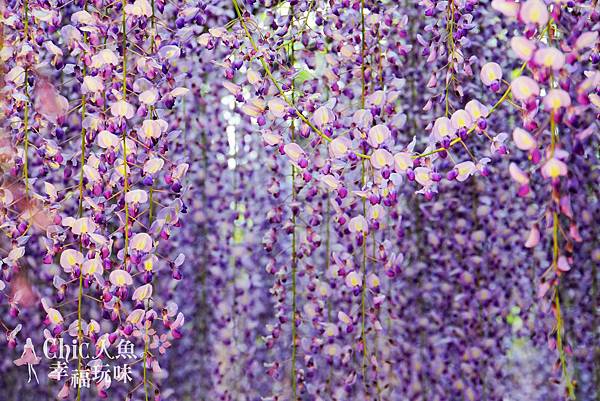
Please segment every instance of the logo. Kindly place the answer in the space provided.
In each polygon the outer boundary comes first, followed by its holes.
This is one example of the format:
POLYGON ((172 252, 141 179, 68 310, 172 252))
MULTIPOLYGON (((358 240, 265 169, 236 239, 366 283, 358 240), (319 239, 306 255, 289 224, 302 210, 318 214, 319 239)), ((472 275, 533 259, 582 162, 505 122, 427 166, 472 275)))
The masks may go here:
POLYGON ((39 364, 41 360, 36 354, 35 349, 32 342, 30 338, 27 338, 24 348, 24 350, 20 358, 15 359, 13 362, 18 366, 22 366, 26 364, 28 367, 28 383, 32 381, 32 373, 36 381, 39 385, 39 381, 34 366, 39 364))
MULTIPOLYGON (((115 350, 110 351, 110 342, 105 338, 101 338, 97 343, 92 345, 86 342, 79 343, 75 338, 69 345, 61 338, 47 338, 43 345, 43 357, 50 363, 49 379, 58 381, 67 380, 70 388, 90 388, 93 383, 101 390, 107 389, 114 380, 119 382, 128 383, 132 381, 132 368, 128 361, 137 359, 133 343, 127 340, 119 340, 115 350), (73 361, 78 366, 72 370, 70 365, 73 361)), ((40 364, 42 358, 38 357, 31 339, 27 338, 22 355, 13 361, 16 366, 28 366, 28 383, 30 383, 33 377, 39 385, 39 382, 35 366, 40 364)))

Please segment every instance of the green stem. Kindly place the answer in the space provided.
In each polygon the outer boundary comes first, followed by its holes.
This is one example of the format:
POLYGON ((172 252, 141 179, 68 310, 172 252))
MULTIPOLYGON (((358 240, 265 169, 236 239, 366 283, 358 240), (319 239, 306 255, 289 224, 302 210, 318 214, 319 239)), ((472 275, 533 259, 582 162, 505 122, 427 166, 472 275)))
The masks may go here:
MULTIPOLYGON (((363 232, 362 249, 362 277, 361 300, 361 340, 363 347, 362 372, 365 387, 365 391, 368 391, 367 376, 367 372, 368 350, 366 334, 366 314, 367 266, 367 236, 366 231, 363 232)), ((365 163, 363 159, 362 164, 362 173, 361 182, 363 189, 366 183, 365 168, 365 163)), ((363 216, 366 216, 366 200, 364 197, 362 201, 363 216)))
MULTIPOLYGON (((149 346, 149 342, 147 338, 148 336, 148 324, 149 322, 145 320, 144 323, 145 328, 144 333, 144 344, 143 367, 143 382, 145 398, 145 401, 149 401, 149 394, 147 374, 147 365, 149 346)), ((149 307, 150 300, 147 300, 145 307, 145 316, 149 307)), ((146 316, 143 317, 146 319, 146 316)))
MULTIPOLYGON (((143 382, 145 401, 149 401, 149 390, 147 374, 149 345, 148 336, 148 332, 149 326, 147 320, 144 323, 145 330, 144 339, 143 368, 143 382)), ((152 11, 151 20, 151 24, 150 53, 154 52, 155 38, 154 40, 155 32, 155 0, 151 0, 152 11)), ((154 193, 154 189, 152 185, 149 191, 149 227, 151 227, 154 216, 154 201, 153 197, 154 193)), ((150 113, 151 118, 154 118, 154 106, 151 106, 150 113)), ((147 300, 145 307, 146 313, 149 307, 150 300, 147 300)), ((125 40, 123 44, 124 60, 125 63, 125 40)), ((125 33, 126 26, 123 24, 123 32, 125 33)), ((126 85, 123 89, 124 93, 126 92, 126 85)), ((124 71, 126 70, 126 66, 124 62, 124 71)), ((126 209, 126 214, 129 212, 126 209)))
MULTIPOLYGON (((600 309, 598 289, 598 274, 597 263, 592 263, 591 298, 593 301, 591 306, 593 314, 592 323, 594 327, 600 327, 600 321, 598 318, 598 312, 600 309)), ((592 350, 594 354, 594 374, 596 401, 600 401, 600 343, 597 332, 594 336, 595 341, 592 350)), ((600 238, 597 236, 594 238, 600 238)))
MULTIPOLYGON (((123 59, 122 70, 122 92, 123 100, 126 101, 127 93, 127 42, 126 19, 126 14, 125 9, 127 2, 126 0, 122 0, 122 19, 121 23, 122 27, 122 55, 123 59)), ((125 125, 122 136, 123 154, 123 159, 124 191, 123 196, 126 197, 129 190, 128 163, 127 160, 127 145, 126 141, 127 137, 127 129, 125 125)), ((130 220, 128 203, 126 201, 124 204, 125 215, 124 238, 124 268, 127 264, 129 239, 129 220, 130 220)))
MULTIPOLYGON (((567 367, 567 359, 563 344, 565 331, 563 318, 561 309, 560 300, 559 287, 560 283, 558 281, 555 287, 554 301, 556 320, 556 339, 563 379, 565 380, 567 392, 570 399, 576 400, 575 390, 569 373, 567 367)), ((553 265, 558 274, 559 272, 558 268, 559 248, 559 214, 555 210, 552 215, 553 219, 553 265)), ((555 121, 555 114, 553 109, 550 113, 550 128, 551 134, 550 159, 554 156, 555 149, 558 138, 558 127, 555 121)), ((552 43, 552 27, 553 19, 550 19, 544 31, 547 33, 548 43, 552 43)), ((552 73, 550 76, 550 87, 556 87, 556 82, 552 73)))
MULTIPOLYGON (((368 361, 368 350, 366 334, 366 316, 367 262, 367 233, 363 230, 362 249, 362 277, 361 300, 361 340, 363 348, 362 369, 362 375, 366 393, 368 394, 367 363, 368 361)), ((360 10, 361 16, 361 107, 363 110, 365 106, 366 90, 366 86, 365 71, 366 31, 364 13, 365 0, 361 0, 361 6, 360 10)), ((364 189, 366 184, 366 177, 365 158, 361 162, 361 189, 364 189)), ((363 197, 362 202, 363 216, 366 217, 366 198, 363 197)))
POLYGON ((360 10, 361 16, 361 105, 364 110, 366 91, 366 87, 365 72, 366 68, 364 60, 366 47, 365 40, 365 36, 366 30, 365 26, 364 5, 364 0, 361 0, 361 6, 360 10))
POLYGON ((29 5, 28 0, 24 0, 23 4, 24 14, 24 22, 23 20, 24 28, 24 36, 26 41, 29 40, 29 18, 28 14, 29 10, 29 5))
MULTIPOLYGON (((455 45, 453 36, 454 14, 454 5, 453 0, 450 0, 448 4, 447 15, 448 13, 447 22, 447 30, 448 36, 447 40, 448 44, 448 69, 453 70, 453 57, 455 49, 455 45)), ((448 117, 449 115, 449 91, 451 82, 454 76, 453 72, 449 80, 447 80, 445 88, 445 116, 448 117)))
MULTIPOLYGON (((83 167, 86 161, 86 130, 84 127, 84 122, 87 112, 87 96, 83 93, 81 100, 81 122, 82 126, 80 134, 81 138, 80 149, 80 165, 78 189, 79 189, 78 210, 78 218, 82 218, 83 214, 84 182, 84 171, 83 167)), ((83 272, 80 271, 78 286, 78 306, 77 310, 78 320, 77 334, 79 348, 82 348, 84 334, 82 324, 82 315, 83 309, 82 305, 83 297, 83 272)), ((82 56, 82 80, 87 76, 87 67, 82 56)), ((83 364, 81 353, 78 353, 78 372, 81 372, 83 364)), ((77 400, 81 401, 81 386, 77 386, 77 400)), ((84 32, 84 42, 87 46, 89 42, 87 32, 84 32)), ((83 243, 80 237, 79 246, 80 252, 83 252, 83 243)), ((87 1, 83 8, 87 10, 87 1)))
MULTIPOLYGON (((567 367, 566 353, 565 352, 563 343, 564 339, 564 323, 561 310, 559 290, 559 284, 556 284, 554 295, 554 301, 556 320, 556 335, 557 349, 559 353, 559 357, 561 366, 562 374, 565 381, 568 394, 570 399, 575 400, 576 398, 573 384, 570 377, 567 367)), ((556 270, 559 256, 559 217, 557 212, 553 212, 553 265, 556 270)))
POLYGON ((23 176, 25 187, 25 191, 27 195, 29 193, 28 160, 29 138, 29 121, 30 101, 29 86, 28 82, 29 74, 26 68, 24 73, 25 79, 24 83, 25 95, 27 99, 24 106, 24 138, 23 161, 23 176))
MULTIPOLYGON (((292 267, 291 265, 292 282, 292 350, 291 371, 292 401, 297 401, 297 375, 296 371, 297 345, 296 313, 297 303, 297 260, 296 237, 296 215, 292 209, 292 267)), ((292 202, 295 203, 297 196, 295 185, 296 167, 292 163, 292 175, 291 179, 292 191, 292 202)), ((291 68, 294 69, 295 58, 294 49, 295 43, 292 35, 290 46, 290 60, 291 68)), ((291 87, 291 103, 295 108, 295 81, 292 76, 291 87)), ((293 119, 291 122, 291 135, 292 143, 295 139, 295 127, 293 119)), ((291 4, 290 9, 292 17, 290 24, 290 29, 293 35, 293 24, 294 8, 291 4)))
MULTIPOLYGON (((29 191, 28 162, 29 134, 29 119, 30 105, 29 82, 28 84, 29 72, 27 66, 25 66, 24 77, 24 85, 25 95, 27 99, 24 106, 24 141, 23 164, 23 176, 26 195, 29 191)), ((29 41, 29 5, 28 0, 24 0, 23 5, 23 11, 24 17, 23 21, 24 27, 24 37, 25 41, 29 41)))

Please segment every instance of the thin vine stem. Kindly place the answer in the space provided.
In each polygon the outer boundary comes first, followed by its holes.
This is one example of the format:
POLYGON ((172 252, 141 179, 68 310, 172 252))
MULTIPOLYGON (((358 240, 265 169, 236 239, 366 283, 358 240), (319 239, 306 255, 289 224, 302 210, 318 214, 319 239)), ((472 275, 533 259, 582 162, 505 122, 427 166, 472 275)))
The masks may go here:
MULTIPOLYGON (((87 111, 87 95, 83 93, 81 100, 81 119, 82 125, 80 134, 81 138, 80 153, 80 165, 78 189, 79 193, 78 206, 78 218, 82 218, 83 214, 84 182, 84 165, 86 161, 86 130, 83 123, 86 117, 87 111)), ((78 318, 77 333, 78 344, 81 350, 84 336, 82 324, 83 306, 83 271, 79 271, 77 314, 78 318)), ((82 79, 84 80, 87 75, 87 67, 82 57, 82 79)), ((80 374, 83 364, 82 355, 78 352, 78 374, 80 374)), ((81 401, 81 386, 77 386, 77 401, 81 401)), ((83 241, 80 236, 79 243, 79 251, 83 253, 83 241)), ((87 45, 89 41, 87 32, 84 32, 84 43, 87 45)), ((83 8, 87 10, 87 0, 83 8)))
MULTIPOLYGON (((29 191, 28 162, 29 134, 29 117, 30 109, 29 78, 29 72, 26 65, 24 73, 24 85, 25 95, 27 99, 24 106, 24 139, 23 162, 23 176, 26 195, 29 191)), ((25 41, 29 41, 29 5, 28 0, 24 0, 23 5, 23 10, 24 18, 23 22, 24 36, 25 41)))
MULTIPOLYGON (((123 100, 126 101, 127 91, 127 45, 126 14, 125 10, 127 2, 126 0, 122 0, 122 19, 121 23, 122 27, 122 55, 123 59, 122 68, 122 92, 123 100)), ((124 123, 122 138, 123 154, 123 163, 124 187, 123 196, 126 197, 129 190, 128 163, 127 158, 127 132, 126 121, 124 123)), ((129 238, 129 211, 128 202, 124 201, 125 218, 124 235, 124 267, 128 266, 127 265, 129 238)))
MULTIPOLYGON (((292 207, 292 264, 291 268, 292 280, 292 333, 292 352, 291 369, 292 401, 297 401, 297 375, 296 371, 297 349, 297 330, 296 326, 297 290, 297 248, 296 227, 297 223, 296 214, 292 207)), ((295 203, 297 198, 295 177, 296 179, 296 167, 292 163, 291 170, 292 203, 295 203)), ((290 57, 290 64, 292 69, 294 68, 295 58, 294 50, 295 42, 294 37, 292 36, 289 47, 290 57)), ((291 104, 295 109, 295 81, 292 76, 291 85, 291 104)), ((290 27, 293 34, 294 8, 291 4, 290 9, 291 16, 290 27)), ((295 127, 293 119, 290 126, 292 142, 295 140, 295 127)))
MULTIPOLYGON (((568 397, 572 400, 576 400, 575 390, 568 371, 567 360, 564 345, 564 323, 560 301, 560 282, 557 280, 554 291, 554 306, 556 321, 556 342, 561 368, 562 375, 566 386, 568 397)), ((552 215, 553 223, 553 233, 552 237, 553 249, 553 259, 552 263, 557 274, 561 274, 558 268, 559 251, 559 239, 560 217, 557 211, 553 211, 552 215)), ((551 135, 550 158, 554 157, 556 146, 558 139, 558 126, 555 120, 555 113, 553 109, 550 113, 550 131, 551 135)), ((547 36, 548 43, 552 43, 553 35, 553 20, 551 17, 544 31, 547 36)), ((553 194, 556 199, 555 209, 561 200, 557 189, 553 187, 552 190, 553 194)), ((550 88, 556 87, 556 81, 554 76, 551 72, 550 79, 550 88)))
MULTIPOLYGON (((449 46, 448 53, 448 69, 453 71, 453 59, 455 50, 455 46, 453 34, 454 20, 454 4, 453 0, 450 0, 448 4, 447 13, 449 14, 447 20, 447 32, 448 36, 447 41, 449 46)), ((450 84, 454 77, 453 72, 450 78, 446 78, 445 95, 445 116, 448 117, 450 112, 449 107, 450 106, 449 97, 450 84)))
MULTIPOLYGON (((367 376, 368 354, 368 348, 366 334, 366 294, 367 286, 366 282, 367 272, 367 232, 363 230, 362 247, 362 261, 361 265, 362 275, 361 302, 361 340, 363 349, 362 368, 362 372, 365 391, 368 395, 368 381, 367 376)), ((360 10, 361 16, 361 107, 363 110, 365 106, 366 90, 366 79, 365 74, 366 68, 365 61, 366 39, 365 17, 364 16, 365 0, 361 0, 361 6, 360 10)), ((366 185, 366 175, 365 158, 361 162, 361 189, 364 189, 366 185)), ((366 198, 363 196, 362 205, 363 216, 366 216, 366 198)))
MULTIPOLYGON (((148 333, 149 329, 149 323, 146 319, 144 323, 144 342, 143 365, 143 382, 145 401, 149 401, 149 396, 148 375, 147 371, 148 365, 149 343, 148 333)), ((150 53, 154 52, 155 44, 154 38, 156 25, 155 6, 155 0, 151 0, 152 13, 151 18, 151 28, 150 53)), ((151 227, 153 222, 154 214, 154 201, 153 197, 154 193, 154 184, 150 187, 149 194, 149 221, 148 226, 151 227)), ((145 306, 145 311, 144 320, 150 305, 150 299, 147 299, 145 306)), ((154 106, 151 106, 149 111, 152 119, 155 118, 154 106)), ((153 275, 149 283, 152 285, 152 281, 153 275)))

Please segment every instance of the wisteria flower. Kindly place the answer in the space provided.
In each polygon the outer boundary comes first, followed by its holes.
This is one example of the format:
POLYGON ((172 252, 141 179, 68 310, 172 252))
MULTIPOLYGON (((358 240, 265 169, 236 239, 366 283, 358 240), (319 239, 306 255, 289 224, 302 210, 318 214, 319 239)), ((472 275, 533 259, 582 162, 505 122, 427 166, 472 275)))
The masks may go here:
POLYGON ((471 175, 477 171, 477 166, 471 161, 464 161, 466 162, 462 162, 455 165, 455 169, 457 170, 458 174, 456 178, 459 181, 464 181, 470 177, 471 175))
POLYGON ((558 70, 564 66, 565 60, 565 55, 559 50, 553 47, 546 47, 537 50, 534 55, 534 61, 538 64, 550 68, 554 70, 558 70))
POLYGON ((113 116, 117 117, 121 117, 126 119, 130 119, 134 117, 135 111, 134 106, 124 100, 119 100, 111 105, 110 109, 113 116))
POLYGON ((519 149, 527 151, 536 148, 536 141, 534 137, 522 128, 517 127, 513 131, 512 138, 516 145, 519 149))
POLYGON ((528 61, 531 59, 536 49, 536 45, 535 42, 524 37, 520 36, 514 36, 510 42, 511 48, 513 51, 521 60, 528 61))
POLYGON ((545 3, 540 0, 526 0, 521 6, 519 13, 520 18, 525 22, 535 24, 539 26, 545 25, 548 21, 549 17, 549 13, 545 3))
POLYGON ((153 290, 153 288, 151 284, 145 284, 145 285, 138 287, 134 292, 131 298, 135 301, 142 302, 148 299, 152 296, 153 290))
POLYGON ((322 106, 315 111, 313 115, 312 120, 317 127, 322 128, 331 122, 335 121, 335 115, 331 109, 326 106, 322 106))
POLYGON ((384 167, 388 167, 394 165, 394 156, 390 152, 385 149, 377 149, 372 153, 370 161, 372 166, 376 169, 383 169, 384 167))
POLYGON ((390 138, 391 133, 387 126, 382 124, 378 124, 370 129, 367 136, 367 141, 372 147, 377 148, 384 143, 390 138))
POLYGON ((514 163, 510 163, 509 168, 509 172, 511 176, 517 183, 524 185, 528 184, 530 180, 529 179, 528 175, 522 170, 518 167, 518 165, 514 163))
POLYGON ((455 131, 452 127, 451 120, 446 117, 438 117, 435 121, 433 128, 432 133, 436 139, 440 140, 451 135, 455 131))
POLYGON ((511 85, 512 91, 513 96, 518 100, 525 101, 531 98, 539 95, 540 91, 539 87, 536 81, 526 76, 520 76, 512 81, 511 85))
POLYGON ((465 109, 469 114, 473 120, 477 120, 481 118, 486 118, 489 112, 488 107, 482 104, 476 99, 472 99, 465 105, 465 109))
POLYGON ((345 137, 337 137, 330 142, 328 146, 331 157, 338 159, 343 158, 347 155, 348 152, 351 147, 351 142, 349 138, 345 137))
POLYGON ((119 64, 119 59, 113 51, 109 49, 103 49, 92 57, 91 67, 96 68, 101 68, 107 65, 111 65, 115 66, 119 64))
POLYGON ((541 170, 544 177, 549 178, 555 179, 561 176, 566 176, 568 171, 567 165, 562 161, 556 158, 551 158, 543 165, 541 170))
POLYGON ((298 144, 294 143, 287 143, 283 148, 285 154, 289 157, 292 162, 296 164, 302 168, 305 168, 307 165, 306 155, 304 151, 298 144))
POLYGON ((513 18, 517 16, 519 11, 519 3, 509 0, 492 0, 491 7, 496 10, 508 17, 513 17, 513 18))
POLYGON ((362 286, 362 276, 355 271, 352 271, 346 275, 345 280, 346 285, 352 289, 359 288, 362 286))
POLYGON ((109 278, 110 282, 117 287, 120 287, 129 286, 133 284, 133 280, 131 276, 127 271, 123 270, 115 270, 110 273, 109 278))
POLYGON ((472 124, 472 120, 471 116, 467 111, 463 110, 456 110, 452 115, 451 120, 451 124, 454 130, 458 130, 462 128, 469 128, 472 124))
POLYGON ((499 83, 502 79, 503 74, 502 73, 502 69, 499 64, 493 62, 489 62, 483 65, 480 73, 480 77, 483 83, 488 86, 496 85, 497 89, 499 88, 499 83))
POLYGON ((552 89, 544 96, 543 101, 544 107, 548 110, 557 110, 561 108, 565 108, 571 106, 571 99, 568 93, 561 89, 552 89))
POLYGON ((102 80, 97 76, 89 76, 89 75, 84 77, 83 84, 82 89, 83 87, 83 93, 94 93, 94 94, 102 92, 104 90, 104 86, 102 80))
POLYGON ((72 249, 68 249, 61 253, 60 262, 61 266, 65 272, 70 273, 74 271, 74 268, 80 266, 83 262, 84 258, 81 252, 72 249))
POLYGON ((413 162, 412 158, 410 154, 406 152, 401 152, 394 155, 394 166, 396 171, 399 172, 403 172, 407 170, 412 167, 413 163, 413 162))
POLYGON ((348 226, 350 232, 355 233, 364 233, 364 234, 368 233, 368 224, 364 216, 355 216, 349 221, 348 226))
POLYGON ((153 246, 153 242, 152 238, 149 234, 145 233, 136 233, 132 238, 130 244, 131 249, 140 252, 148 253, 152 250, 153 246))

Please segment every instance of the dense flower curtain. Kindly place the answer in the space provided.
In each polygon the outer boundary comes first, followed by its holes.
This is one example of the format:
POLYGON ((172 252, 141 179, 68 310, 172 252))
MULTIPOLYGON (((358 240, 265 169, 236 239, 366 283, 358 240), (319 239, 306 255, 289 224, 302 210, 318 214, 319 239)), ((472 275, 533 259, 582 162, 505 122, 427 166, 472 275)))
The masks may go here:
POLYGON ((134 0, 0 0, 0 229, 0 348, 0 400, 340 401, 345 400, 410 401, 591 401, 600 399, 600 233, 599 224, 600 8, 596 1, 528 0, 289 0, 134 0))

